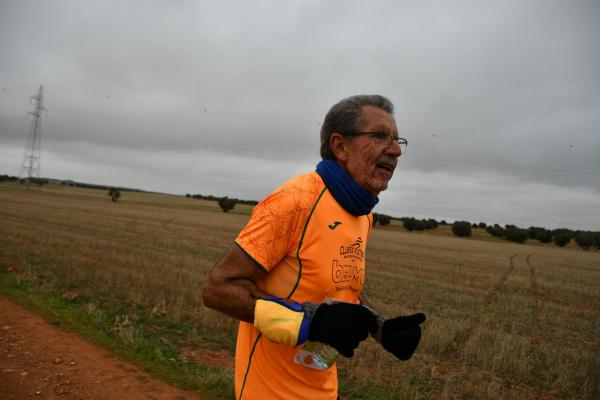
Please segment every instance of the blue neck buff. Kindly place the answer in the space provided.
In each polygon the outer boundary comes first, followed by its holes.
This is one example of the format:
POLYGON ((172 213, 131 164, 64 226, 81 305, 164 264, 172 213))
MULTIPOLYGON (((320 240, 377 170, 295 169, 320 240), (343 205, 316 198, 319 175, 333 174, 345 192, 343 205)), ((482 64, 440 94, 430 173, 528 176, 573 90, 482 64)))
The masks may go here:
POLYGON ((330 160, 326 159, 319 162, 316 168, 316 172, 321 176, 325 184, 336 200, 344 209, 355 216, 366 215, 370 213, 373 208, 379 201, 378 197, 373 196, 357 184, 339 164, 334 160, 330 160))

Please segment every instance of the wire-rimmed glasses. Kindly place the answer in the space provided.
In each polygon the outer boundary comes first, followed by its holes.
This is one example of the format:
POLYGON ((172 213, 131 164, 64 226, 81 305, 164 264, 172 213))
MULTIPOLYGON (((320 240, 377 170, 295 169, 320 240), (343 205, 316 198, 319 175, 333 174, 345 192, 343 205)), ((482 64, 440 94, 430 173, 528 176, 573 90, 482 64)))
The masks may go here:
POLYGON ((369 135, 372 139, 374 144, 379 148, 384 149, 391 145, 394 141, 399 145, 401 150, 401 154, 405 153, 407 145, 407 140, 403 138, 399 137, 395 137, 385 132, 376 131, 374 132, 355 132, 345 134, 348 136, 352 136, 369 135))

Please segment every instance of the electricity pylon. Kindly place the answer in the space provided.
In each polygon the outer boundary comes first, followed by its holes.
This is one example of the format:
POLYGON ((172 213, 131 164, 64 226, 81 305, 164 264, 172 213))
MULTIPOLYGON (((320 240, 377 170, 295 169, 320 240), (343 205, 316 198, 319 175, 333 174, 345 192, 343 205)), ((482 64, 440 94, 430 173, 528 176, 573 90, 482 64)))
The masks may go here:
POLYGON ((32 122, 26 145, 23 159, 19 176, 20 178, 26 175, 28 184, 34 177, 40 178, 41 170, 40 160, 41 158, 41 114, 43 111, 48 112, 43 106, 43 85, 41 85, 37 95, 31 96, 30 101, 35 100, 35 109, 27 114, 33 116, 32 122))

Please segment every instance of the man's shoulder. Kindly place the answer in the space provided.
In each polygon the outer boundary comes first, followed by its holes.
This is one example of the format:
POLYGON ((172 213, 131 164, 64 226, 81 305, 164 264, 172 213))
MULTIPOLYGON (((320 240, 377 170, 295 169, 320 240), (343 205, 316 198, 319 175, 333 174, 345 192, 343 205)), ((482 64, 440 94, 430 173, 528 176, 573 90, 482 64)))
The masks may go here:
POLYGON ((284 190, 288 192, 298 193, 302 193, 306 195, 319 195, 325 187, 325 185, 322 179, 315 170, 308 173, 302 174, 292 178, 283 184, 281 185, 279 189, 284 190))
POLYGON ((311 208, 326 186, 319 175, 315 171, 307 173, 291 178, 276 189, 266 198, 261 202, 263 206, 273 207, 279 205, 286 209, 292 208, 298 211, 302 209, 311 208))

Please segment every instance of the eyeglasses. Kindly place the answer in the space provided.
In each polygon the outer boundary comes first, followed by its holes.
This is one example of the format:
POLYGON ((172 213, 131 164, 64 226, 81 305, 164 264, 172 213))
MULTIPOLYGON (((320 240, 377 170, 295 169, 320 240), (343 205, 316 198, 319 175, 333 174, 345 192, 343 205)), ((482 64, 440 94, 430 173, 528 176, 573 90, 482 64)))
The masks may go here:
POLYGON ((393 136, 387 133, 383 132, 355 132, 344 134, 347 136, 352 136, 369 135, 372 139, 374 144, 381 149, 385 149, 395 142, 399 145, 401 150, 401 154, 405 153, 407 145, 407 140, 403 138, 393 136))

